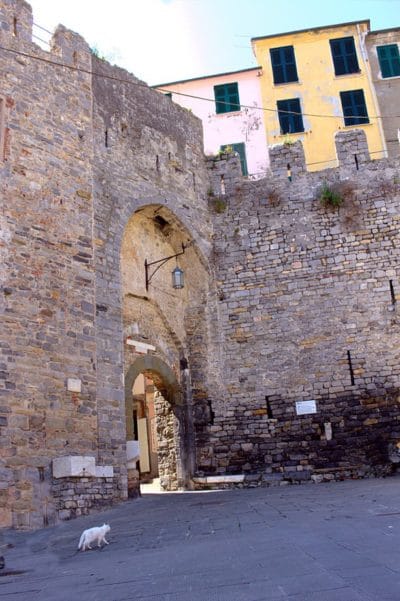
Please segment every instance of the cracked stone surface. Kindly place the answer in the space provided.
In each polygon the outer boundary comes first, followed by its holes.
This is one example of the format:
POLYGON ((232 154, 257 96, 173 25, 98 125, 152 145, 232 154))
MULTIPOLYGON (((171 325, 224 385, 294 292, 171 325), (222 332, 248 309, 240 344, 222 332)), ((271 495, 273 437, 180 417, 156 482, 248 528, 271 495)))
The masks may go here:
POLYGON ((0 537, 0 551, 7 565, 0 572, 0 599, 18 601, 99 601, 298 601, 398 601, 400 597, 400 476, 389 478, 326 484, 196 493, 148 494, 137 500, 124 503, 114 509, 32 533, 3 530, 0 537), (109 546, 82 553, 76 551, 81 530, 104 522, 110 523, 109 546))

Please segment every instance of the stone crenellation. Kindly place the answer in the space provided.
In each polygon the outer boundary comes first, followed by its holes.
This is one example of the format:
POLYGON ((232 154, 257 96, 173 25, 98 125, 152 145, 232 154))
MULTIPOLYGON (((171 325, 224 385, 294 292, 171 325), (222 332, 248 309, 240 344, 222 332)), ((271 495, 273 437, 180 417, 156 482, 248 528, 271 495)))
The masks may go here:
POLYGON ((0 376, 0 525, 35 529, 126 499, 136 486, 137 469, 127 469, 126 443, 133 438, 132 396, 135 379, 142 373, 154 383, 159 472, 164 488, 268 485, 388 474, 394 468, 391 458, 400 439, 399 388, 399 206, 400 160, 370 160, 364 132, 352 127, 336 135, 338 168, 309 173, 299 141, 271 149, 270 174, 257 182, 242 178, 239 157, 225 153, 213 158, 203 156, 201 121, 127 72, 95 57, 82 37, 59 25, 47 53, 32 42, 32 12, 25 0, 0 0, 0 182, 2 209, 0 220, 1 295, 0 376), (185 271, 185 288, 171 289, 171 269, 177 264, 185 271), (156 270, 157 261, 170 256, 177 258, 156 270), (145 261, 153 264, 146 286, 145 261))

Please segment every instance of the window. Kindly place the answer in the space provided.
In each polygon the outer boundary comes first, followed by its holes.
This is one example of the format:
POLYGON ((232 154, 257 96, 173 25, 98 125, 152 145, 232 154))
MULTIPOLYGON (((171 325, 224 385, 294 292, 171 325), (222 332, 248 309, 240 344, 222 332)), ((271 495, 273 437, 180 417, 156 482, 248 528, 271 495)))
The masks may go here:
POLYGON ((330 40, 331 51, 336 75, 341 75, 359 72, 359 68, 355 46, 353 37, 344 37, 346 38, 341 38, 330 40))
POLYGON ((294 50, 293 46, 286 46, 284 47, 270 49, 270 53, 273 73, 274 83, 277 84, 298 81, 298 77, 295 58, 294 50))
POLYGON ((248 175, 247 160, 246 161, 245 143, 235 143, 233 144, 222 145, 219 150, 224 151, 231 149, 239 154, 241 166, 242 173, 243 177, 248 175))
POLYGON ((382 78, 386 78, 391 77, 400 76, 400 62, 399 49, 397 44, 389 44, 391 45, 379 46, 377 47, 377 51, 382 77, 382 78))
POLYGON ((290 133, 303 132, 304 128, 302 116, 301 112, 300 99, 296 98, 295 99, 281 100, 277 102, 278 114, 281 132, 283 134, 290 133))
POLYGON ((164 96, 168 98, 172 99, 172 92, 164 92, 164 96))
POLYGON ((344 118, 344 122, 346 126, 369 123, 369 120, 367 112, 363 89, 355 90, 343 92, 340 92, 344 118))
POLYGON ((214 90, 216 105, 216 113, 218 114, 236 111, 240 111, 240 104, 238 88, 238 84, 236 82, 234 83, 225 84, 214 86, 214 90))

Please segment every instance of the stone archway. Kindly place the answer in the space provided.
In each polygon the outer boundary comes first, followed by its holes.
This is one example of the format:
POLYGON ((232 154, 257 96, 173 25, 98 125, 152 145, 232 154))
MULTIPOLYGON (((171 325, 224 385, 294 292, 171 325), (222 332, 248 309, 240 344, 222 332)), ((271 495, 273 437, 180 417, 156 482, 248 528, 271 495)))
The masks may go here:
MULTIPOLYGON (((207 348, 206 334, 207 307, 211 274, 207 258, 200 242, 204 242, 179 208, 164 206, 168 199, 150 198, 148 204, 132 198, 117 209, 114 205, 110 211, 112 219, 107 235, 99 234, 96 258, 96 310, 98 461, 102 464, 113 465, 118 483, 123 495, 127 494, 127 468, 125 395, 122 389, 124 377, 139 358, 157 357, 169 368, 180 386, 180 403, 176 394, 168 397, 168 407, 172 407, 181 431, 186 429, 183 435, 179 434, 177 449, 183 453, 177 464, 177 486, 185 486, 195 469, 195 436, 192 413, 195 414, 197 427, 200 404, 204 405, 207 394, 205 390, 206 352, 197 352, 198 347, 207 348), (158 270, 147 290, 145 284, 145 260, 154 261, 180 252, 183 243, 187 247, 184 255, 178 257, 178 265, 185 271, 185 285, 183 290, 173 290, 171 283, 171 271, 176 265, 175 259, 158 270), (148 354, 142 354, 147 347, 148 354)), ((174 381, 159 367, 148 370, 152 375, 161 373, 163 386, 174 381)))
POLYGON ((175 490, 186 486, 190 475, 190 471, 192 447, 189 440, 190 424, 190 418, 187 405, 184 401, 185 393, 171 368, 157 356, 145 355, 136 359, 130 366, 125 377, 125 400, 127 431, 127 436, 131 436, 132 430, 131 426, 133 400, 132 393, 135 381, 142 374, 148 377, 152 380, 157 391, 155 406, 156 434, 158 441, 157 450, 160 481, 162 488, 169 490, 175 490))
MULTIPOLYGON (((136 437, 132 438, 130 423, 132 411, 126 417, 127 441, 144 440, 143 430, 145 426, 143 420, 153 414, 154 420, 147 424, 147 441, 156 439, 148 437, 155 432, 161 444, 152 445, 150 457, 146 462, 147 469, 141 471, 150 477, 154 470, 153 459, 157 454, 160 480, 163 487, 170 490, 185 486, 194 470, 195 456, 192 410, 192 389, 190 371, 195 362, 191 360, 193 341, 191 323, 196 320, 197 332, 203 325, 204 316, 199 309, 203 309, 207 301, 209 274, 208 268, 188 230, 170 209, 161 205, 146 205, 135 211, 126 224, 121 242, 120 259, 122 297, 122 320, 124 343, 124 371, 126 375, 125 406, 137 410, 136 421, 136 437), (147 404, 147 392, 144 388, 132 405, 133 383, 140 373, 151 379, 158 395, 153 404, 147 404), (185 271, 185 286, 181 289, 173 289, 171 279, 171 270, 177 265, 185 271), (152 278, 150 284, 146 286, 144 263, 162 260, 166 257, 174 259, 151 272, 152 278), (179 253, 184 244, 185 252, 179 253)), ((140 458, 142 468, 145 457, 140 458)))

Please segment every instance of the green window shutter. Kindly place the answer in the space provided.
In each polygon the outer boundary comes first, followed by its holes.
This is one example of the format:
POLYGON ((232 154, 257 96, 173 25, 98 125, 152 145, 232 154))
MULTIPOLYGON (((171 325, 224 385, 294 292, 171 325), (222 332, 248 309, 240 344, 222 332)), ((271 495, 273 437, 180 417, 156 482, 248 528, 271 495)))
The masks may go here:
POLYGON ((244 176, 248 176, 248 171, 246 155, 245 147, 245 143, 233 143, 231 144, 221 145, 220 148, 221 151, 224 151, 228 149, 232 149, 232 151, 238 153, 240 159, 242 174, 244 176))
POLYGON ((215 85, 214 90, 216 105, 216 113, 218 114, 226 112, 225 97, 225 86, 216 86, 215 85))
POLYGON ((345 125, 348 126, 369 123, 368 115, 365 100, 364 93, 362 89, 358 90, 353 90, 340 93, 345 125))
POLYGON ((353 36, 344 38, 331 39, 330 42, 331 52, 335 70, 335 75, 341 75, 359 72, 359 67, 355 45, 353 36))
POLYGON ((219 114, 236 111, 240 111, 240 102, 239 98, 238 85, 236 81, 232 83, 214 86, 214 93, 216 104, 216 113, 219 114))
POLYGON ((300 99, 296 98, 294 99, 290 99, 277 101, 278 117, 280 125, 281 134, 304 132, 304 127, 300 102, 300 99))
POLYGON ((286 46, 284 47, 270 49, 270 53, 274 82, 276 84, 298 81, 298 78, 294 50, 294 46, 286 46))
POLYGON ((385 78, 391 77, 400 76, 400 60, 399 49, 397 44, 389 44, 391 45, 379 46, 377 47, 377 51, 382 77, 385 78))
POLYGON ((239 96, 238 91, 238 85, 237 83, 227 84, 227 93, 231 111, 236 111, 240 110, 239 96))

